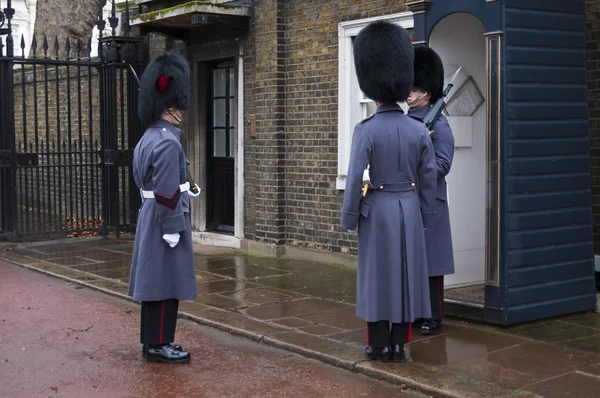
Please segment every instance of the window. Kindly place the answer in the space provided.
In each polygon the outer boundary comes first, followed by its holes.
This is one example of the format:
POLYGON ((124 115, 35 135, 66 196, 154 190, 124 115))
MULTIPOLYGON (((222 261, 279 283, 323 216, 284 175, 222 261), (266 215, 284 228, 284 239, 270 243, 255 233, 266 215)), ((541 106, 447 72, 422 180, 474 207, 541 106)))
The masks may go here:
POLYGON ((338 29, 339 46, 338 99, 338 170, 336 182, 336 187, 341 190, 345 189, 346 175, 348 169, 354 125, 362 119, 375 112, 376 106, 373 100, 366 98, 358 86, 353 57, 353 40, 363 27, 376 20, 384 20, 395 23, 410 31, 414 28, 413 12, 405 12, 377 17, 340 23, 338 29))

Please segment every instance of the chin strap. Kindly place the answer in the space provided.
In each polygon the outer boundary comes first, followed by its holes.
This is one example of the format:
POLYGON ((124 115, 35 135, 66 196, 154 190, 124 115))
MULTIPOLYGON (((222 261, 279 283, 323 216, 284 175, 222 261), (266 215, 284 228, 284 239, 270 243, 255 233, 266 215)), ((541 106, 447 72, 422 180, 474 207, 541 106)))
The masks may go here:
POLYGON ((407 104, 410 106, 419 102, 423 97, 427 95, 427 93, 426 91, 422 91, 417 98, 412 101, 408 100, 407 99, 407 104))
POLYGON ((175 118, 180 124, 182 120, 182 119, 176 112, 174 109, 175 108, 170 108, 167 110, 171 116, 175 118))

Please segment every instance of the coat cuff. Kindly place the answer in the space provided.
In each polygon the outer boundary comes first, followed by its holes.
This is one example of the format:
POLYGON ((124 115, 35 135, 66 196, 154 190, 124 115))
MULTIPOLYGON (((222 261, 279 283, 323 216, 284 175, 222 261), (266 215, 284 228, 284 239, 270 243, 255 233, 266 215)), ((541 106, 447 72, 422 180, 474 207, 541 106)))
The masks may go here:
POLYGON ((172 216, 160 218, 160 222, 163 234, 172 234, 183 231, 186 229, 184 214, 180 214, 172 216))
POLYGON ((347 212, 349 211, 342 210, 342 217, 341 221, 342 227, 348 230, 356 230, 358 225, 359 213, 347 212))
POLYGON ((430 228, 433 222, 434 214, 435 216, 435 211, 433 212, 428 212, 422 211, 423 226, 425 229, 430 228))

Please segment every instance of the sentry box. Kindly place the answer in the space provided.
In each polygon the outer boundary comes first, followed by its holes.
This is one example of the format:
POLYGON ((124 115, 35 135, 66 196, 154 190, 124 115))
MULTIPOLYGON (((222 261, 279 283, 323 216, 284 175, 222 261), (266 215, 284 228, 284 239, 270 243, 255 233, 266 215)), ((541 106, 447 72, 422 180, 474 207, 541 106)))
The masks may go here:
POLYGON ((447 99, 446 112, 455 136, 455 155, 451 173, 447 176, 456 273, 445 278, 445 314, 481 320, 494 324, 509 325, 555 316, 596 309, 587 85, 585 0, 420 0, 407 3, 414 15, 414 45, 430 45, 443 59, 447 79, 463 66, 447 99))

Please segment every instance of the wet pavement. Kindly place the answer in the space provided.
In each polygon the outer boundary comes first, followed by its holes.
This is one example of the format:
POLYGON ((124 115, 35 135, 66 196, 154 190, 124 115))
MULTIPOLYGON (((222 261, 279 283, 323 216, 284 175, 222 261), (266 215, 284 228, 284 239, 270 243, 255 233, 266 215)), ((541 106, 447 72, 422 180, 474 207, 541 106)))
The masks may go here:
POLYGON ((411 391, 403 391, 396 386, 356 375, 283 351, 261 345, 185 321, 178 322, 177 342, 193 353, 192 361, 185 365, 170 365, 147 363, 141 356, 139 341, 139 307, 132 303, 3 262, 0 267, 3 303, 0 318, 0 335, 2 339, 2 349, 0 353, 0 396, 5 397, 308 397, 370 397, 379 396, 402 397, 417 397, 421 395, 411 391))
MULTIPOLYGON (((406 349, 410 363, 389 364, 367 361, 363 356, 365 325, 354 313, 356 271, 348 268, 295 260, 258 257, 228 249, 198 246, 196 257, 198 296, 197 301, 180 303, 182 317, 272 346, 281 348, 362 374, 409 386, 434 395, 458 397, 505 397, 517 395, 552 397, 596 397, 600 388, 600 315, 595 313, 582 314, 509 328, 503 328, 449 320, 445 324, 442 335, 423 338, 415 328, 412 342, 406 349)), ((125 297, 133 242, 124 240, 82 239, 65 242, 43 243, 9 246, 0 255, 5 260, 70 280, 112 294, 125 297)))

